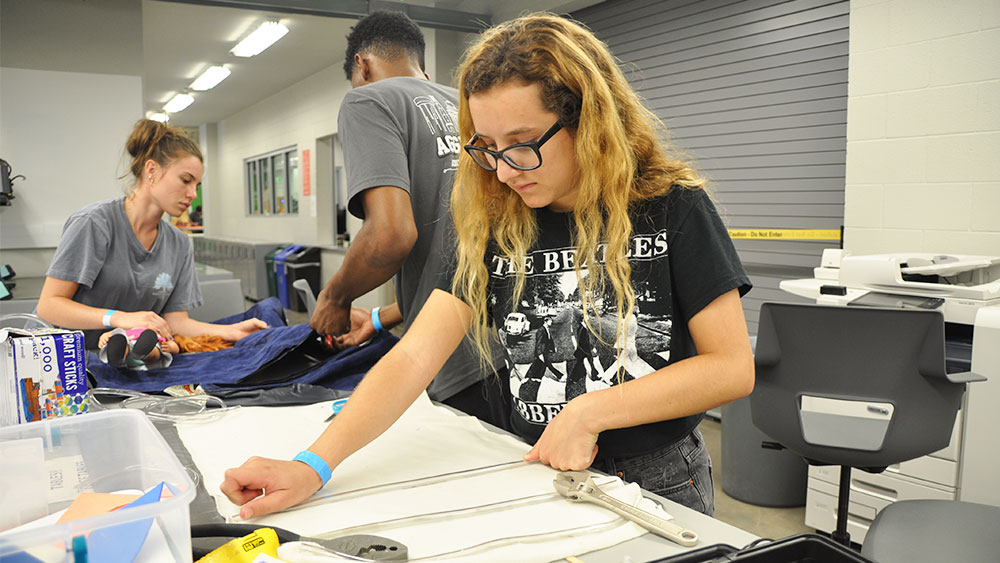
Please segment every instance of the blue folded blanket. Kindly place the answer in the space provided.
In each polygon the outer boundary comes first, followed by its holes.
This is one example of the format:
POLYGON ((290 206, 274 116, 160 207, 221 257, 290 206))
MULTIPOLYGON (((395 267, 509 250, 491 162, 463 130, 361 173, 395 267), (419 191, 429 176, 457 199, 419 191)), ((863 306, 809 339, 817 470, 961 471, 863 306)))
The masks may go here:
MULTIPOLYGON (((286 351, 302 343, 312 332, 307 324, 287 326, 280 302, 274 298, 269 298, 258 303, 243 313, 219 320, 216 324, 231 324, 250 318, 260 318, 273 328, 256 332, 236 342, 234 348, 211 352, 177 354, 169 368, 138 371, 114 367, 100 361, 94 352, 87 353, 87 368, 99 386, 147 392, 159 392, 172 385, 201 384, 208 392, 224 388, 232 388, 238 381, 254 372, 286 351)), ((298 383, 308 383, 334 389, 352 390, 364 375, 399 339, 384 330, 366 344, 344 350, 315 366, 292 380, 269 384, 255 384, 253 388, 266 388, 298 383)))

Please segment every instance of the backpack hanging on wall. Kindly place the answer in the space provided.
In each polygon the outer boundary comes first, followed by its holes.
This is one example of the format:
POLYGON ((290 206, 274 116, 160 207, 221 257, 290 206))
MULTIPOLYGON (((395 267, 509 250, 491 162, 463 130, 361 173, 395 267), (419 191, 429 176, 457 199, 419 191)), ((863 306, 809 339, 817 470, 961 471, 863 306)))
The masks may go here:
POLYGON ((7 206, 11 205, 11 201, 15 198, 13 191, 13 182, 18 179, 25 179, 25 176, 19 175, 11 177, 12 169, 10 165, 7 161, 0 159, 0 206, 7 206))

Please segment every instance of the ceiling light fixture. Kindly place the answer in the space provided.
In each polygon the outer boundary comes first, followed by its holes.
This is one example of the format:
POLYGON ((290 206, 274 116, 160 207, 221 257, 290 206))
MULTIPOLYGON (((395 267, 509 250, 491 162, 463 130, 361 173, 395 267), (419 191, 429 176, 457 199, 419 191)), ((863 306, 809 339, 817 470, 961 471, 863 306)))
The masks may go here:
POLYGON ((195 100, 191 95, 184 93, 178 93, 163 106, 163 111, 170 113, 176 113, 181 111, 188 107, 195 100))
POLYGON ((167 113, 163 112, 155 112, 151 111, 147 113, 147 118, 151 120, 160 122, 164 123, 168 121, 169 117, 167 113))
POLYGON ((201 91, 205 91, 213 88, 230 75, 231 71, 227 68, 223 66, 210 66, 193 82, 189 86, 192 90, 201 91))
POLYGON ((260 25, 257 29, 237 44, 231 51, 235 56, 242 57, 253 57, 266 49, 282 37, 288 32, 288 28, 276 21, 266 21, 260 25))

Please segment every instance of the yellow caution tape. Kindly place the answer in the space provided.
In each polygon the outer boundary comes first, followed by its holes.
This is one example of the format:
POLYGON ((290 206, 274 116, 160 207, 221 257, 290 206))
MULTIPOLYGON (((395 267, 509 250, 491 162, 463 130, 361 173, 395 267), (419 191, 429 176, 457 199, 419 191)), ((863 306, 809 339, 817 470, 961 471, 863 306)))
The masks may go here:
POLYGON ((197 563, 252 563, 259 553, 271 556, 276 556, 279 543, 277 536, 274 530, 270 528, 261 528, 246 536, 232 540, 199 559, 197 563))
POLYGON ((839 241, 841 238, 841 229, 729 229, 730 237, 734 239, 782 240, 832 240, 839 241))

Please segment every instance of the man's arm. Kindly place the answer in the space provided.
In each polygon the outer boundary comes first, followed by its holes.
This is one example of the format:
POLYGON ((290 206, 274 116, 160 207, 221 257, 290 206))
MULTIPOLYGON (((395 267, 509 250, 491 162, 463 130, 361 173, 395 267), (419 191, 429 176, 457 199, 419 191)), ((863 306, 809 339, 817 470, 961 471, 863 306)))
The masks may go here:
POLYGON ((320 334, 342 335, 350 330, 350 313, 353 300, 383 284, 399 271, 417 239, 417 230, 413 216, 409 193, 405 190, 391 186, 381 186, 368 189, 360 194, 365 215, 364 223, 346 254, 342 265, 318 296, 315 310, 309 325, 320 334))

